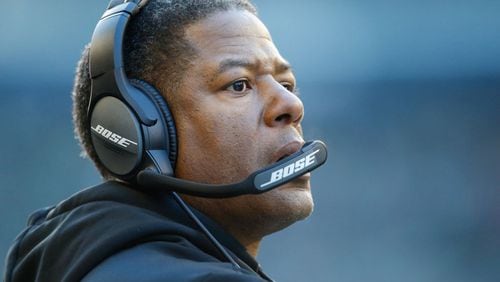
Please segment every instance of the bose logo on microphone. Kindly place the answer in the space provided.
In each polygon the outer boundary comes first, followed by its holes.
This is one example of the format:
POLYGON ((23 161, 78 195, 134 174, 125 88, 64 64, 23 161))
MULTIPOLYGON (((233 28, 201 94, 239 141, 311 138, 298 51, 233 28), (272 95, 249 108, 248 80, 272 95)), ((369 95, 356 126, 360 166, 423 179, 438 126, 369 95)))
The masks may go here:
POLYGON ((137 143, 129 139, 123 137, 107 129, 100 125, 97 125, 95 128, 91 126, 91 129, 102 136, 108 140, 125 148, 126 148, 131 144, 133 144, 137 146, 137 143))
POLYGON ((321 150, 317 150, 313 152, 291 164, 272 172, 271 177, 269 181, 259 186, 262 188, 269 185, 274 183, 293 174, 297 173, 312 165, 316 162, 315 154, 321 150))

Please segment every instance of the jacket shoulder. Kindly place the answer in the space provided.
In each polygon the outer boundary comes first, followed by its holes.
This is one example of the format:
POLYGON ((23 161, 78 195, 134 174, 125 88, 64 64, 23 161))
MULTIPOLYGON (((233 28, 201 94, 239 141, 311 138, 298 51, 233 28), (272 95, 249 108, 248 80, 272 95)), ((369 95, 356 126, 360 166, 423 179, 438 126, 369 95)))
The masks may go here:
POLYGON ((122 251, 106 259, 89 272, 82 281, 92 282, 105 281, 242 281, 264 281, 254 273, 244 269, 237 268, 228 262, 222 262, 208 254, 202 251, 183 238, 172 238, 169 243, 165 241, 157 242, 149 242, 138 245, 122 251))

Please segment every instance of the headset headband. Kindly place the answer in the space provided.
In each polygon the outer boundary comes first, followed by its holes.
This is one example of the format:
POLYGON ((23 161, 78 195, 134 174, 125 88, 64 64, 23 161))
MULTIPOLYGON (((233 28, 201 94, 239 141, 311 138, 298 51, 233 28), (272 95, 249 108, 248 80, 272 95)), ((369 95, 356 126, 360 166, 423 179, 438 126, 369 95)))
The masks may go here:
POLYGON ((133 87, 129 82, 125 74, 122 48, 126 27, 131 16, 137 13, 148 1, 144 0, 142 1, 113 1, 109 4, 108 8, 99 21, 92 37, 92 46, 90 50, 90 54, 89 69, 92 82, 91 91, 91 97, 89 103, 88 112, 90 112, 98 100, 103 96, 113 96, 126 103, 134 110, 143 124, 150 126, 154 124, 156 120, 140 107, 137 98, 128 94, 133 92, 133 87))

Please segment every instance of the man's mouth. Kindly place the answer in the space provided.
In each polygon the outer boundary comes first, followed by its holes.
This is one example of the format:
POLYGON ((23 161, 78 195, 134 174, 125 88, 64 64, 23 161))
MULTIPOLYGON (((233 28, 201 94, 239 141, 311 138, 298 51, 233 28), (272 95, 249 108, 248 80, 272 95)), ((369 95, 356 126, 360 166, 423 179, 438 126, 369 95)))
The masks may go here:
POLYGON ((278 162, 282 160, 291 155, 292 154, 286 154, 284 155, 277 160, 276 162, 278 162))
POLYGON ((273 154, 273 159, 272 163, 276 163, 297 152, 301 149, 305 141, 301 141, 297 140, 288 143, 282 147, 277 151, 273 154))

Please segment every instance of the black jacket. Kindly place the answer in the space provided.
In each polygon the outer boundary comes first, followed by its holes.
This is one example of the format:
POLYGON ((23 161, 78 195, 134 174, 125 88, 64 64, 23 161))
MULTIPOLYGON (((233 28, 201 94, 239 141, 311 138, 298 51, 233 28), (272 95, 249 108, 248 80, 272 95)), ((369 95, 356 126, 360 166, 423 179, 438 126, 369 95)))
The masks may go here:
POLYGON ((227 258, 187 215, 174 200, 171 194, 161 193, 144 193, 118 182, 107 182, 78 193, 54 207, 40 210, 30 216, 28 226, 16 239, 7 257, 4 281, 179 281, 261 281, 270 279, 261 271, 257 262, 249 255, 241 244, 201 213, 194 211, 197 216, 236 262, 239 266, 230 263, 227 258))

